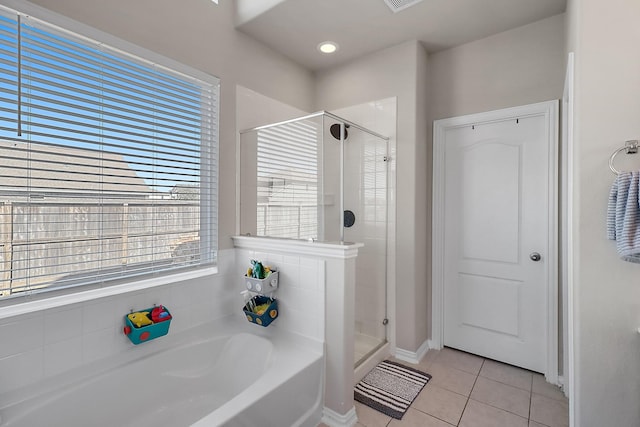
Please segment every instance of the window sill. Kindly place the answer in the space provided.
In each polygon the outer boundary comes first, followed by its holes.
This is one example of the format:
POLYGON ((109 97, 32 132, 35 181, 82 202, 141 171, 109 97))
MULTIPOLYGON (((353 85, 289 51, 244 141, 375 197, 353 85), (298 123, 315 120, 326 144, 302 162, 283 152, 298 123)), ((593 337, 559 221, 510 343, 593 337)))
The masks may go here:
POLYGON ((106 297, 124 294, 166 285, 176 282, 194 279, 218 273, 218 266, 213 266, 201 269, 169 275, 162 277, 155 277, 134 282, 85 291, 70 291, 68 294, 26 302, 19 302, 12 305, 8 305, 0 308, 0 320, 21 315, 33 313, 49 309, 61 307, 68 305, 90 301, 106 297))

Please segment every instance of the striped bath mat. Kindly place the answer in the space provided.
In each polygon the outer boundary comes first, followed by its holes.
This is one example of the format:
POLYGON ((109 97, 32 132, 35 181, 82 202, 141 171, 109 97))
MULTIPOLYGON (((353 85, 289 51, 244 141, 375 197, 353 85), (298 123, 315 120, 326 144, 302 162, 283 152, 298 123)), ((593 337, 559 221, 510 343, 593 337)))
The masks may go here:
POLYGON ((431 375, 392 361, 383 361, 370 371, 355 387, 354 396, 355 400, 396 419, 401 419, 413 401, 430 379, 431 375))

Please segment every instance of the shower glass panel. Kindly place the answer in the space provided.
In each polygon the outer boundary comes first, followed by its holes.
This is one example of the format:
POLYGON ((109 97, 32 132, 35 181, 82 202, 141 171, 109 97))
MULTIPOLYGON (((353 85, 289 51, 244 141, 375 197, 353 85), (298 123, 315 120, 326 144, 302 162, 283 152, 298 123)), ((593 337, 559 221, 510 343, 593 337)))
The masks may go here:
POLYGON ((239 178, 240 184, 240 234, 310 240, 319 240, 323 234, 322 228, 323 222, 322 196, 323 190, 322 147, 322 116, 317 116, 273 126, 269 126, 241 133, 240 155, 241 161, 239 178))
POLYGON ((364 243, 356 259, 355 364, 359 364, 386 343, 387 195, 388 191, 387 162, 388 139, 359 125, 326 112, 320 112, 302 118, 265 126, 241 132, 239 181, 240 189, 240 234, 330 242, 343 241, 364 243))
POLYGON ((386 285, 387 257, 387 141, 353 127, 349 127, 343 145, 344 170, 343 175, 344 184, 343 188, 344 214, 343 240, 364 243, 356 258, 355 313, 355 361, 356 365, 364 360, 386 342, 386 317, 387 289, 386 285))

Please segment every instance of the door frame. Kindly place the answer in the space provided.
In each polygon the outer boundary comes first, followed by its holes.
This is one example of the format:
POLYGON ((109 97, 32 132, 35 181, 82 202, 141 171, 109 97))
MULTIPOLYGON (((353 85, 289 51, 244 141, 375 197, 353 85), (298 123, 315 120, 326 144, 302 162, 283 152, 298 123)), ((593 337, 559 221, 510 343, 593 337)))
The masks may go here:
POLYGON ((543 249, 548 261, 547 294, 546 302, 547 320, 545 330, 547 346, 545 378, 549 383, 558 384, 558 247, 558 120, 558 100, 538 103, 433 121, 433 171, 432 226, 432 333, 430 348, 439 349, 443 348, 444 328, 444 250, 445 238, 444 234, 445 212, 445 134, 447 130, 482 123, 488 123, 533 116, 544 115, 548 131, 549 157, 548 196, 549 209, 548 216, 549 226, 548 247, 543 249))

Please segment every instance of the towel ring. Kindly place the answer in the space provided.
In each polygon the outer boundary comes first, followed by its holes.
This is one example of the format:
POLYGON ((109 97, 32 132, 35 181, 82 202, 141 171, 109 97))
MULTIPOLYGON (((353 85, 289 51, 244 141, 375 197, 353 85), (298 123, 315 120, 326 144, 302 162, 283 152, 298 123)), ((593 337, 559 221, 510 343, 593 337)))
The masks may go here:
POLYGON ((626 154, 635 154, 638 152, 639 140, 630 140, 625 142, 625 146, 618 149, 610 156, 609 161, 609 167, 612 172, 617 175, 621 172, 614 167, 614 160, 617 155, 622 151, 626 151, 626 154))

